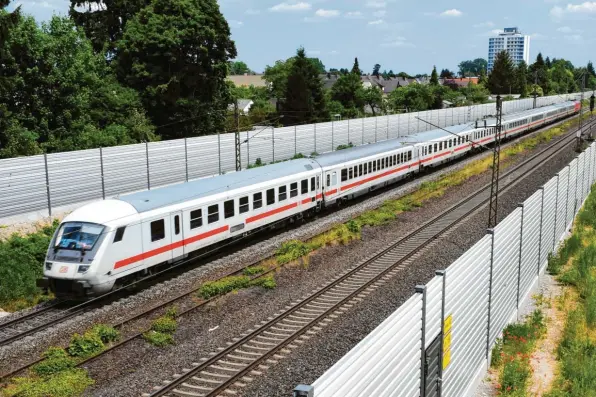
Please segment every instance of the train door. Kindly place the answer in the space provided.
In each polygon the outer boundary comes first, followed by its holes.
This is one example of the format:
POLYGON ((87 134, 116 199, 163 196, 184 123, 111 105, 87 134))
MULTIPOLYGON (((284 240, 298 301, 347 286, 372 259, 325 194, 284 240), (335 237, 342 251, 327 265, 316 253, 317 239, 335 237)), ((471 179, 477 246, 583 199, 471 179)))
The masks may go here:
POLYGON ((332 195, 336 193, 337 193, 337 172, 335 171, 330 171, 326 173, 325 180, 325 189, 326 195, 332 195))
POLYGON ((170 214, 170 218, 171 232, 172 259, 175 259, 179 257, 184 255, 184 247, 183 243, 184 237, 182 219, 182 212, 174 212, 170 214))

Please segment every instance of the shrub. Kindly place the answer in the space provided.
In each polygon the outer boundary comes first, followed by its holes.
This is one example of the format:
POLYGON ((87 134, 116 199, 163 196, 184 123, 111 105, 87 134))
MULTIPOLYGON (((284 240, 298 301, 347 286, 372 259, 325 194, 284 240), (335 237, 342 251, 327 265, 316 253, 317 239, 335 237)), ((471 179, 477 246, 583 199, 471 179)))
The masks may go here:
POLYGON ((54 374, 50 377, 36 378, 31 377, 25 378, 15 378, 12 384, 8 385, 3 391, 3 395, 9 397, 69 397, 78 396, 82 394, 86 388, 94 383, 85 370, 81 369, 71 369, 54 374))
POLYGON ((83 335, 74 334, 71 340, 70 344, 68 348, 68 352, 72 357, 86 358, 94 355, 100 352, 104 349, 104 344, 100 336, 92 332, 88 331, 83 335))
POLYGON ((104 344, 106 344, 115 341, 120 338, 120 333, 114 328, 110 326, 102 324, 99 324, 94 326, 91 330, 91 332, 99 337, 104 344))
POLYGON ((209 281, 204 283, 199 290, 199 294, 202 298, 207 299, 230 292, 234 290, 239 289, 246 288, 250 282, 250 278, 246 276, 231 276, 215 281, 209 281))
POLYGON ((347 230, 348 229, 351 233, 356 234, 357 234, 361 232, 361 228, 359 224, 354 220, 351 220, 346 223, 347 230))
POLYGON ((51 347, 43 353, 44 360, 32 367, 34 373, 40 376, 49 376, 75 367, 76 363, 74 359, 68 355, 64 349, 55 347, 51 347))
POLYGON ((264 266, 250 266, 252 267, 248 267, 243 270, 243 274, 247 276, 251 276, 261 274, 265 272, 266 270, 264 266))
POLYGON ((178 315, 178 308, 175 306, 171 307, 166 310, 165 316, 171 319, 176 319, 178 315))
POLYGON ((169 317, 164 316, 156 319, 151 326, 151 330, 162 333, 172 334, 176 331, 177 327, 177 322, 173 319, 169 317))
POLYGON ((164 347, 175 343, 173 336, 171 334, 163 333, 151 330, 143 334, 143 338, 148 342, 153 345, 157 347, 164 347))
POLYGON ((266 289, 272 289, 276 288, 277 285, 274 278, 273 274, 269 274, 269 275, 262 277, 260 277, 256 279, 251 282, 251 285, 255 286, 259 286, 266 289))
POLYGON ((283 243, 281 247, 276 251, 276 259, 279 264, 285 264, 291 262, 308 254, 313 250, 309 245, 301 241, 297 240, 292 240, 283 243))

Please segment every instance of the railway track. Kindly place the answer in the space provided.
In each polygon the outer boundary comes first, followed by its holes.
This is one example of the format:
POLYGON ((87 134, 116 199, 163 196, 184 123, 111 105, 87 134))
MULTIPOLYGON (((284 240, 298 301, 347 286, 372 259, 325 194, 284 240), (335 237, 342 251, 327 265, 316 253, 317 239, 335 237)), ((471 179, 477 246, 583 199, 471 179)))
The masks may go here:
MULTIPOLYGON (((44 309, 0 325, 0 346, 4 345, 52 326, 93 308, 102 306, 109 295, 113 295, 118 291, 114 292, 92 300, 84 302, 72 307, 64 307, 59 305, 66 305, 66 302, 61 302, 44 309)), ((146 310, 139 314, 112 325, 116 328, 121 328, 130 323, 191 296, 195 295, 200 287, 191 290, 178 295, 146 310)), ((102 356, 111 351, 120 347, 141 336, 147 330, 142 330, 131 335, 97 355, 78 364, 81 366, 102 356)), ((183 316, 198 309, 218 297, 192 304, 179 312, 178 317, 183 316)), ((38 359, 24 366, 15 369, 8 373, 0 375, 0 379, 6 379, 22 371, 43 360, 38 359)), ((565 142, 565 147, 570 141, 565 141, 569 138, 562 138, 527 161, 537 157, 545 152, 561 145, 565 142)), ((235 276, 243 273, 245 269, 260 263, 264 259, 261 259, 221 277, 235 276)), ((254 277, 258 278, 274 272, 280 265, 254 277)), ((509 171, 508 175, 526 163, 522 163, 516 169, 509 171)), ((194 262, 202 258, 192 258, 194 262)), ((503 174, 502 181, 507 176, 503 174)), ((161 272, 151 277, 158 276, 161 272)), ((573 136, 572 132, 569 136, 573 136)))
MULTIPOLYGON (((416 230, 346 272, 335 280, 276 316, 269 319, 232 342, 226 347, 175 375, 169 380, 164 381, 162 386, 156 386, 151 394, 142 394, 146 397, 179 396, 214 397, 225 393, 233 395, 248 382, 268 368, 269 364, 274 364, 293 348, 320 330, 376 288, 383 282, 401 270, 406 260, 419 252, 488 203, 491 185, 486 185, 461 201, 424 224, 416 230)), ((531 157, 501 177, 502 191, 510 189, 526 177, 540 164, 546 161, 574 142, 575 138, 572 133, 531 157)))

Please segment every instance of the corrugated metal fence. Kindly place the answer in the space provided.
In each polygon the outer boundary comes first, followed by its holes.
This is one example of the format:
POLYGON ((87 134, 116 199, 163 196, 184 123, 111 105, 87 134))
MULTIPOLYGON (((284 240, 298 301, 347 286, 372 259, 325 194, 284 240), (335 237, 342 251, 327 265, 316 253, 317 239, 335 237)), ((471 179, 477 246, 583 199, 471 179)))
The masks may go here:
MULTIPOLYGON (((0 218, 41 210, 51 213, 52 208, 171 184, 223 173, 235 170, 234 133, 227 133, 193 138, 106 148, 0 160, 0 218)), ((340 145, 370 143, 433 129, 431 125, 419 120, 419 118, 442 127, 465 123, 494 114, 495 104, 475 106, 323 123, 281 128, 266 127, 260 130, 241 133, 241 160, 244 167, 260 158, 263 163, 288 159, 299 153, 306 155, 333 151, 340 145)), ((511 113, 533 108, 533 98, 504 102, 504 113, 511 113)), ((565 97, 557 96, 538 98, 537 106, 544 106, 578 97, 572 94, 565 97)))
POLYGON ((553 253, 569 228, 595 180, 596 158, 596 143, 581 154, 445 270, 438 272, 436 277, 425 286, 417 287, 417 293, 317 380, 313 384, 315 397, 350 396, 430 396, 460 397, 473 395, 477 382, 486 370, 492 347, 506 325, 517 318, 519 309, 537 284, 540 276, 546 269, 548 255, 553 253), (432 343, 439 343, 442 353, 440 360, 429 360, 429 350, 432 343), (437 376, 430 385, 428 381, 433 362, 437 363, 437 376))

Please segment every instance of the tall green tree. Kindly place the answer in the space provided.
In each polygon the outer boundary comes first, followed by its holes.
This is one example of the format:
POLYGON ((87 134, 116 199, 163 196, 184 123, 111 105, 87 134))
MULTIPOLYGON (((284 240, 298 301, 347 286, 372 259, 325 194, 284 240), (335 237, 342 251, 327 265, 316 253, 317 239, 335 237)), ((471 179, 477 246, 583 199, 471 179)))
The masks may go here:
POLYGON ((451 79, 455 77, 455 76, 454 72, 453 72, 448 69, 442 69, 441 73, 440 74, 440 78, 445 79, 451 79))
POLYGON ((140 93, 147 111, 163 137, 174 138, 202 135, 223 129, 228 105, 231 100, 225 79, 228 71, 228 62, 237 56, 235 44, 231 39, 229 25, 221 13, 216 0, 153 0, 150 5, 141 10, 128 22, 122 39, 118 43, 118 57, 116 61, 116 68, 120 80, 140 93))
POLYGON ((15 9, 12 13, 5 12, 4 10, 9 4, 11 0, 0 0, 0 52, 3 45, 8 37, 9 30, 15 26, 18 22, 20 17, 20 6, 15 9))
POLYGON ((360 75, 353 73, 348 73, 348 74, 340 76, 331 89, 331 100, 341 103, 344 110, 343 115, 347 117, 355 117, 358 113, 363 111, 364 103, 364 89, 361 80, 360 75))
POLYGON ((587 70, 588 72, 591 76, 596 77, 596 71, 594 67, 592 62, 590 60, 587 65, 587 70))
POLYGON ((515 85, 516 93, 519 93, 523 99, 524 98, 527 97, 528 91, 527 83, 528 73, 528 67, 524 60, 520 61, 515 69, 515 85))
POLYGON ((552 65, 550 58, 547 56, 544 62, 545 65, 547 69, 549 69, 553 66, 552 65))
POLYGON ((557 60, 552 64, 552 68, 548 72, 548 94, 565 94, 576 90, 575 79, 573 69, 569 70, 568 66, 564 60, 557 60))
POLYGON ((433 66, 433 69, 431 73, 430 84, 433 85, 438 85, 439 83, 438 76, 436 68, 436 66, 433 66))
POLYGON ((239 61, 232 61, 230 62, 229 63, 229 74, 232 75, 240 75, 249 74, 253 72, 249 69, 249 68, 245 62, 239 61))
POLYGON ((313 62, 310 61, 306 56, 304 48, 299 48, 296 55, 293 60, 289 73, 284 98, 282 114, 284 116, 282 122, 286 125, 292 125, 325 121, 329 119, 329 114, 326 107, 325 95, 323 91, 322 82, 319 77, 319 71, 313 62))
POLYGON ((109 60, 114 54, 119 40, 123 37, 126 24, 141 10, 150 4, 152 0, 70 0, 71 3, 69 13, 76 25, 84 29, 86 35, 92 43, 95 52, 100 53, 110 53, 109 60))
POLYGON ((154 140, 153 127, 145 118, 143 108, 136 92, 119 84, 102 56, 94 54, 90 43, 81 31, 76 29, 71 20, 55 16, 47 23, 38 26, 33 18, 25 17, 12 29, 7 40, 2 72, 13 76, 13 84, 0 87, 0 103, 4 109, 4 117, 0 117, 0 157, 36 154, 43 150, 49 152, 92 148, 154 140))
POLYGON ((371 109, 373 116, 375 116, 379 113, 384 111, 385 105, 382 92, 380 88, 376 87, 372 87, 364 89, 363 99, 365 104, 371 109))
POLYGON ((460 76, 463 77, 479 76, 481 70, 486 70, 488 64, 486 60, 482 58, 476 58, 478 59, 462 61, 458 66, 460 76))
POLYGON ((537 56, 536 60, 529 68, 530 75, 531 77, 531 81, 536 82, 542 88, 543 92, 548 92, 548 69, 541 52, 537 56))
POLYGON ((362 71, 359 67, 359 64, 358 59, 356 56, 353 67, 351 71, 351 72, 356 74, 360 76, 361 74, 362 76, 362 71))
POLYGON ((319 74, 325 74, 326 72, 326 70, 325 66, 322 61, 318 58, 308 58, 313 64, 317 70, 319 74))
POLYGON ((515 87, 515 83, 514 66, 507 51, 502 51, 496 56, 492 71, 488 78, 488 85, 487 87, 492 94, 507 94, 511 93, 515 87))
POLYGON ((289 74, 294 58, 290 58, 287 60, 277 60, 273 66, 266 66, 263 77, 270 87, 271 93, 274 98, 280 99, 284 98, 289 74))
POLYGON ((378 77, 379 77, 379 74, 381 66, 380 64, 375 64, 373 68, 373 70, 372 75, 378 77))

